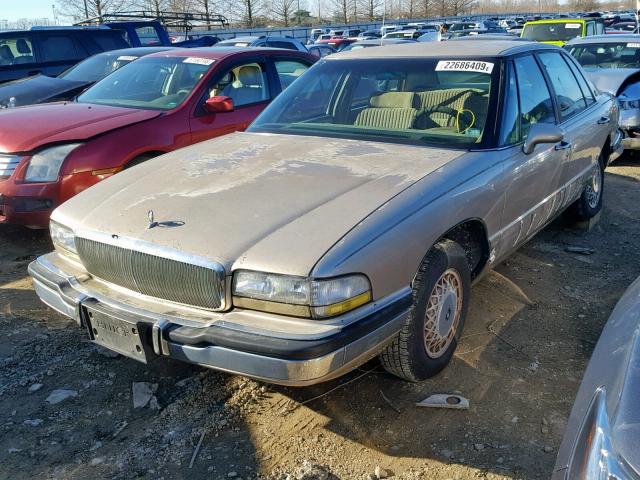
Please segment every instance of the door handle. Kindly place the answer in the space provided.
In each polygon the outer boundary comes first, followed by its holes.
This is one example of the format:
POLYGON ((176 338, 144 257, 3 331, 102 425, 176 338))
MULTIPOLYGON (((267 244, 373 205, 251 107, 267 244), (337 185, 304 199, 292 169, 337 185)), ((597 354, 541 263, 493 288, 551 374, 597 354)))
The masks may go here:
POLYGON ((601 125, 605 125, 610 123, 610 118, 605 116, 604 116, 597 121, 597 124, 601 125))
POLYGON ((566 150, 571 148, 572 147, 571 143, 564 141, 561 142, 555 145, 554 149, 557 151, 566 150))

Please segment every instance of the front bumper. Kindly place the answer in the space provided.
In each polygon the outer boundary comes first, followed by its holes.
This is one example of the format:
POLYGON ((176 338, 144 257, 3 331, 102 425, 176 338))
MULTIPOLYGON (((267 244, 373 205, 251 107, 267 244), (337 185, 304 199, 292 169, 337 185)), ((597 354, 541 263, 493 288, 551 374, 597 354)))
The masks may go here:
POLYGON ((607 163, 609 164, 614 161, 621 156, 625 148, 623 143, 624 139, 623 131, 617 129, 611 136, 611 145, 609 158, 607 163))
MULTIPOLYGON (((103 291, 88 289, 84 277, 66 273, 52 260, 57 254, 53 253, 38 258, 28 266, 36 292, 44 303, 61 313, 76 320, 80 326, 84 326, 83 313, 87 307, 102 314, 138 325, 145 348, 154 356, 169 357, 219 370, 243 375, 273 383, 296 386, 312 385, 335 378, 355 368, 378 354, 396 335, 402 327, 412 305, 411 291, 408 287, 359 311, 364 311, 355 320, 351 311, 351 320, 342 327, 328 329, 325 333, 306 335, 298 327, 295 334, 288 335, 257 328, 238 328, 225 319, 225 314, 216 315, 217 319, 205 325, 198 325, 191 322, 179 322, 179 318, 166 314, 161 314, 121 301, 121 297, 105 295, 103 291)), ((246 312, 248 318, 254 312, 246 312)), ((235 311, 236 316, 244 313, 235 311)))

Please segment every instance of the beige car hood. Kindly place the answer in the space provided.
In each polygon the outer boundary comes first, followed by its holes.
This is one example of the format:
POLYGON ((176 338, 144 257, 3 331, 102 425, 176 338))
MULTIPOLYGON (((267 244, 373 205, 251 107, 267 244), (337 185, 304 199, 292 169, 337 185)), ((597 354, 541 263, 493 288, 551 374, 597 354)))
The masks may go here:
POLYGON ((248 133, 237 133, 194 145, 157 158, 113 177, 72 198, 53 213, 54 219, 73 228, 133 238, 215 260, 223 264, 227 270, 245 268, 307 276, 322 255, 367 216, 400 192, 463 153, 459 151, 391 144, 303 136, 248 133), (151 209, 157 222, 176 222, 179 226, 160 226, 149 229, 148 213, 151 209))

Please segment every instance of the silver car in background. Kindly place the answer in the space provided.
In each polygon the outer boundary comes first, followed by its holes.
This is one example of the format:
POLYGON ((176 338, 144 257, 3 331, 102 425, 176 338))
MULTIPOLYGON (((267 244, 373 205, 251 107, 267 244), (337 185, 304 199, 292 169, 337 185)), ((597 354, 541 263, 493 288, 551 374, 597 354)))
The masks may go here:
POLYGON ((575 401, 559 451, 552 480, 590 479, 640 480, 640 279, 636 279, 620 299, 604 328, 593 352, 575 401))
POLYGON ((599 89, 617 97, 620 105, 620 127, 624 134, 623 145, 626 149, 640 150, 640 35, 629 35, 618 34, 612 35, 590 36, 573 40, 567 43, 565 47, 585 69, 587 76, 595 85, 599 89))
POLYGON ((576 62, 562 49, 537 43, 490 41, 382 46, 339 53, 321 60, 272 102, 245 133, 236 133, 161 156, 99 183, 55 210, 50 229, 56 250, 35 260, 29 267, 37 293, 45 303, 77 321, 92 341, 141 361, 164 356, 282 384, 303 386, 335 378, 379 354, 386 370, 409 381, 421 381, 440 372, 453 356, 466 319, 471 283, 565 211, 577 219, 590 219, 601 210, 605 166, 620 153, 617 102, 609 95, 593 91, 576 62))

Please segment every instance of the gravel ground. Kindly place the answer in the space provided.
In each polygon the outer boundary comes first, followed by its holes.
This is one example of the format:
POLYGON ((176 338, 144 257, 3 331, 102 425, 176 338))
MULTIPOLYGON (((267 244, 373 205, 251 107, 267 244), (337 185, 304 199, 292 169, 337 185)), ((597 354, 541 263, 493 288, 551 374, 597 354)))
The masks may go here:
POLYGON ((419 384, 407 384, 385 373, 375 360, 337 381, 304 389, 282 388, 170 361, 157 361, 147 366, 93 346, 75 324, 39 303, 25 269, 31 259, 52 248, 45 233, 0 227, 0 403, 0 478, 11 480, 41 478, 180 479, 184 478, 351 479, 387 478, 412 479, 548 479, 566 420, 588 358, 603 325, 619 296, 640 272, 640 226, 636 207, 640 202, 640 161, 626 159, 607 170, 604 209, 598 224, 589 231, 569 228, 557 221, 473 287, 470 312, 461 344, 451 365, 435 379, 419 384), (468 411, 417 408, 414 404, 432 393, 460 393, 472 402, 468 411), (576 246, 588 249, 582 253, 567 251, 576 246))

